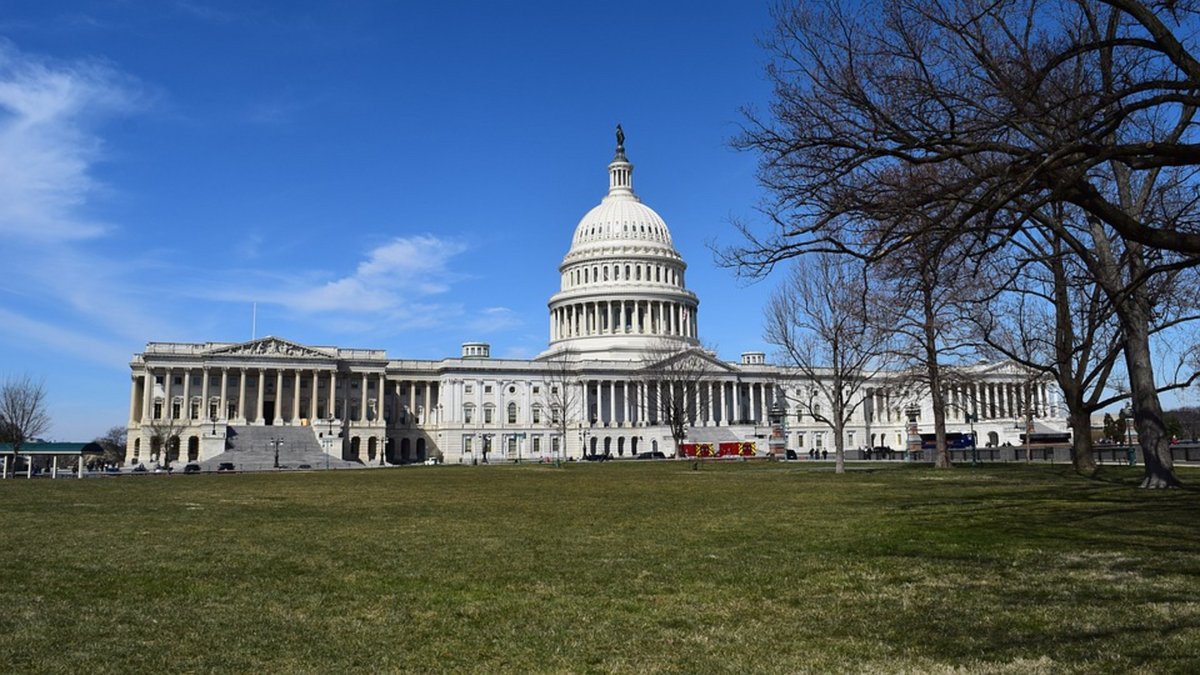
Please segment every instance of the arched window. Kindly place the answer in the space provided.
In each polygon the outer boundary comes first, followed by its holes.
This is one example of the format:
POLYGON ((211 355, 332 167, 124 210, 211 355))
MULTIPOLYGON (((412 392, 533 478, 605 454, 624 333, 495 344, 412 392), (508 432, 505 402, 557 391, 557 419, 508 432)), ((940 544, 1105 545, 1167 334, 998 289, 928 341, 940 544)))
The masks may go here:
POLYGON ((630 276, 631 274, 631 269, 630 265, 626 265, 625 268, 625 277, 627 280, 631 278, 630 276))
POLYGON ((473 404, 466 404, 463 408, 463 420, 465 424, 472 424, 474 416, 474 410, 475 408, 473 404))
POLYGON ((511 425, 517 423, 518 408, 516 402, 510 402, 507 407, 507 423, 511 425))

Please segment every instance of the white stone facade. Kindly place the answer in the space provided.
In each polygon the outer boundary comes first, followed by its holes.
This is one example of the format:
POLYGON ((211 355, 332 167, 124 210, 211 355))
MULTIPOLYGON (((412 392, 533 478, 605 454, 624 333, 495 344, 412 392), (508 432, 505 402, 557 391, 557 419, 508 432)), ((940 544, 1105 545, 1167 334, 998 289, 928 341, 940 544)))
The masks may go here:
MULTIPOLYGON (((561 286, 549 301, 549 348, 535 360, 491 359, 487 343, 464 342, 461 356, 435 361, 392 359, 382 350, 306 346, 271 336, 244 343, 151 343, 132 359, 128 458, 148 463, 163 425, 176 427, 179 461, 208 461, 221 455, 238 427, 304 426, 327 455, 372 466, 437 459, 451 463, 576 458, 592 452, 619 458, 646 452, 673 453, 671 436, 656 408, 661 384, 643 376, 648 351, 668 346, 698 348, 698 297, 685 287, 685 265, 662 218, 639 200, 632 188, 632 167, 620 143, 609 167, 609 193, 577 225, 571 245, 560 266, 561 286)), ((746 353, 737 364, 710 359, 710 371, 691 406, 694 439, 710 435, 758 442, 759 453, 766 453, 769 410, 797 398, 812 385, 791 371, 767 363, 762 353, 746 353)), ((971 413, 981 444, 1019 444, 1027 411, 1034 411, 1042 428, 1066 430, 1054 388, 1044 384, 1029 384, 1015 367, 982 365, 963 373, 971 383, 947 389, 947 429, 967 432, 971 413)), ((932 431, 929 397, 913 401, 895 378, 883 376, 867 391, 847 432, 846 447, 906 446, 906 407, 919 404, 921 431, 932 431)), ((786 414, 786 446, 802 453, 835 447, 828 427, 792 409, 786 414)))

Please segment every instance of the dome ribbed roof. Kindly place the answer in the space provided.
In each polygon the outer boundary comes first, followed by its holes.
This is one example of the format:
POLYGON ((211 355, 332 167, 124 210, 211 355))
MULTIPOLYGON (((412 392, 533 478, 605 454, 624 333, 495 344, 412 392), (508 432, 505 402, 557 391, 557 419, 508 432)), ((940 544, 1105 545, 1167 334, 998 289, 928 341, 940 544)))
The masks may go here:
POLYGON ((578 222, 572 242, 572 250, 581 245, 601 243, 606 244, 614 242, 659 245, 674 252, 670 233, 664 221, 654 210, 642 203, 633 191, 632 182, 633 166, 626 157, 623 145, 624 137, 618 125, 618 143, 615 156, 608 167, 610 183, 608 194, 578 222))
POLYGON ((642 203, 632 195, 610 195, 591 210, 579 221, 572 241, 574 245, 596 242, 625 241, 658 243, 672 248, 671 236, 665 222, 654 210, 642 203))

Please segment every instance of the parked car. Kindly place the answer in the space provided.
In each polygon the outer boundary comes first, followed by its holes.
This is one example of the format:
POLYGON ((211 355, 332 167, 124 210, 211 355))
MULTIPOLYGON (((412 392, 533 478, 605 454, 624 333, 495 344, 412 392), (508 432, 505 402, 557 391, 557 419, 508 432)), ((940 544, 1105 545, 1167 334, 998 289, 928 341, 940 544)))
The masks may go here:
POLYGON ((665 453, 658 451, 649 451, 640 453, 635 457, 638 459, 643 459, 647 460, 654 459, 667 459, 665 453))
POLYGON ((221 472, 231 472, 235 470, 235 465, 231 462, 220 462, 216 471, 221 472))
POLYGON ((311 470, 312 466, 309 464, 301 464, 299 465, 298 465, 297 469, 304 470, 311 470))
POLYGON ((144 464, 139 464, 130 471, 137 473, 144 473, 148 471, 144 464))
POLYGON ((185 466, 183 472, 185 474, 199 473, 201 470, 200 464, 190 463, 185 466))

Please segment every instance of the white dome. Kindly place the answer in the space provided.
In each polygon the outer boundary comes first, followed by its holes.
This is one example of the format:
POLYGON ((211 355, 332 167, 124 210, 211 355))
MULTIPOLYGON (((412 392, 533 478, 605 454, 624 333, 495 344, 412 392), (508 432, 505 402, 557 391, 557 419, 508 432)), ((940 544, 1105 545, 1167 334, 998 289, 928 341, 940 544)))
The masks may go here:
POLYGON ((646 353, 665 340, 687 346, 698 345, 696 316, 699 300, 685 285, 686 264, 674 247, 666 223, 655 211, 641 202, 632 189, 632 167, 623 150, 623 134, 618 126, 616 154, 609 166, 609 191, 599 204, 587 212, 577 224, 571 245, 560 266, 561 288, 550 300, 550 349, 541 356, 564 353, 593 358, 629 360, 644 358, 646 353))
POLYGON ((671 236, 664 220, 652 209, 632 195, 611 194, 582 217, 575 230, 572 246, 595 242, 630 241, 641 243, 652 242, 672 247, 671 236))

